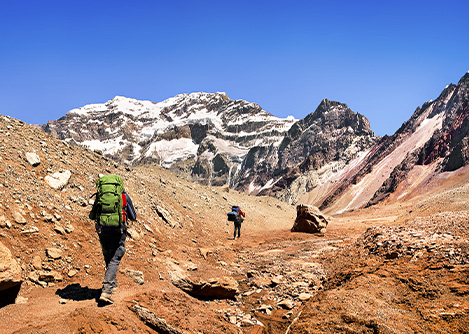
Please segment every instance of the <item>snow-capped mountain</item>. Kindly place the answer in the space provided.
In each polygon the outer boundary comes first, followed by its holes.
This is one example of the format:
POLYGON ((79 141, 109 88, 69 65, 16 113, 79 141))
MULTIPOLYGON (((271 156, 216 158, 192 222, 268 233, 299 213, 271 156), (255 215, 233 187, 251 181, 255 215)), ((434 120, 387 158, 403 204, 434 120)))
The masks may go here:
POLYGON ((131 164, 146 163, 156 163, 183 174, 190 174, 192 179, 215 185, 227 184, 240 168, 242 162, 250 149, 255 146, 278 146, 286 133, 296 120, 292 117, 282 119, 269 114, 256 104, 240 100, 232 100, 224 93, 193 93, 179 95, 158 103, 117 96, 106 103, 89 105, 69 111, 64 117, 43 126, 44 130, 63 140, 75 142, 94 150, 100 150, 106 155, 123 162, 131 164))
POLYGON ((103 104, 93 104, 69 111, 63 118, 49 123, 42 128, 63 140, 73 141, 93 149, 99 149, 106 155, 129 164, 156 163, 194 181, 214 185, 224 185, 253 194, 274 196, 292 204, 298 202, 315 205, 329 212, 340 212, 375 204, 391 196, 398 198, 413 195, 442 172, 455 170, 469 164, 469 72, 455 85, 448 85, 437 99, 422 104, 394 135, 377 138, 371 130, 369 122, 364 116, 349 109, 345 104, 324 99, 315 111, 301 120, 276 118, 257 105, 241 100, 230 100, 225 93, 202 93, 182 94, 161 102, 140 101, 119 96, 103 104))
POLYGON ((299 196, 318 184, 330 172, 341 168, 375 142, 375 137, 365 117, 349 109, 345 104, 324 99, 314 113, 299 121, 292 117, 281 119, 273 116, 256 104, 240 100, 232 100, 224 93, 193 93, 179 95, 158 103, 137 100, 118 96, 104 104, 93 104, 71 110, 61 119, 50 122, 42 128, 63 140, 75 142, 95 150, 101 150, 104 154, 117 160, 131 164, 152 163, 159 164, 191 180, 212 185, 226 185, 254 195, 259 193, 273 195, 292 203, 296 202, 299 196))

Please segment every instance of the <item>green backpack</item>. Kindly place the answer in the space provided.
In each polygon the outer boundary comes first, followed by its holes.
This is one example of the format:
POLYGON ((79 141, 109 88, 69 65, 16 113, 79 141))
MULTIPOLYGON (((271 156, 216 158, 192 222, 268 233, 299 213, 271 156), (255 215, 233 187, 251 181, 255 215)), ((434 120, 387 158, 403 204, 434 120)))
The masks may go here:
POLYGON ((96 183, 97 192, 95 202, 88 218, 95 220, 100 226, 107 227, 118 227, 123 223, 125 218, 123 212, 123 196, 124 186, 122 177, 117 175, 106 175, 99 178, 96 183))

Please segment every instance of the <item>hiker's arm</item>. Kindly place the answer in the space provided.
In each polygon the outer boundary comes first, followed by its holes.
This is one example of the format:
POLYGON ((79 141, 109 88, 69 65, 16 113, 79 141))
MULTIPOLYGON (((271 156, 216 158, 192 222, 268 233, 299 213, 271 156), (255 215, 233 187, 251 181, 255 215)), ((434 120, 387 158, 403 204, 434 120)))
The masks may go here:
POLYGON ((127 214, 127 218, 133 221, 134 221, 137 219, 137 215, 133 206, 133 204, 130 197, 127 193, 125 193, 127 204, 125 209, 127 214))
POLYGON ((96 220, 97 212, 97 207, 96 202, 98 201, 95 201, 89 214, 89 219, 94 220, 96 220))

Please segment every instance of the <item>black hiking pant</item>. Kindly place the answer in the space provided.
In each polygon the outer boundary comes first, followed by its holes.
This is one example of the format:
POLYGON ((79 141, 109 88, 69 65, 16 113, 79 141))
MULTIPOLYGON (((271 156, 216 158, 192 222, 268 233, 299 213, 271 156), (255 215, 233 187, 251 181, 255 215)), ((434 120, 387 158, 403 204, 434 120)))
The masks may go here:
POLYGON ((106 270, 103 283, 102 293, 107 293, 111 294, 113 291, 113 289, 117 287, 117 281, 116 276, 119 264, 122 258, 125 253, 125 246, 126 232, 120 229, 114 230, 106 230, 102 229, 99 234, 99 238, 102 249, 103 254, 106 265, 106 270))
POLYGON ((234 235, 233 239, 237 238, 236 237, 236 233, 239 239, 240 237, 240 232, 241 226, 241 222, 234 222, 234 235))

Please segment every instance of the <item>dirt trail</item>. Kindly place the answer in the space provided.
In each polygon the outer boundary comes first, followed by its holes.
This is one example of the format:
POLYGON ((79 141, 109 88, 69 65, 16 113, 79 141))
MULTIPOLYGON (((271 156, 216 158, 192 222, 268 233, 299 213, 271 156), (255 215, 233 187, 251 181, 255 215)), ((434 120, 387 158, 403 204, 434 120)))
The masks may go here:
MULTIPOLYGON (((163 279, 146 279, 145 284, 140 286, 127 279, 120 273, 121 284, 115 296, 115 304, 103 307, 96 302, 100 292, 99 277, 88 283, 80 282, 64 284, 60 283, 52 287, 40 288, 31 286, 21 291, 21 298, 27 298, 26 303, 10 305, 0 309, 0 318, 7 319, 6 326, 0 329, 0 333, 37 333, 98 332, 115 333, 124 331, 151 332, 128 308, 137 301, 141 304, 151 306, 150 300, 158 298, 160 309, 153 311, 170 323, 177 323, 178 314, 173 314, 168 310, 179 307, 182 299, 186 299, 185 304, 203 303, 204 309, 200 310, 201 322, 205 316, 211 316, 212 308, 223 311, 233 332, 238 332, 236 324, 248 328, 259 328, 261 322, 270 334, 286 328, 295 314, 294 309, 301 304, 297 297, 302 293, 312 295, 320 286, 325 273, 319 257, 326 253, 335 251, 344 244, 353 240, 366 229, 369 224, 356 217, 335 217, 324 235, 316 235, 300 233, 291 233, 288 229, 280 228, 265 232, 252 232, 248 222, 244 223, 241 239, 232 240, 228 237, 218 240, 216 253, 222 264, 240 283, 240 296, 235 301, 227 300, 209 302, 210 306, 183 293, 163 279), (277 307, 284 300, 290 300, 294 306, 277 307), (257 316, 245 316, 253 313, 257 316)), ((206 333, 207 328, 199 322, 192 325, 200 331, 206 333)), ((165 272, 155 273, 155 277, 164 276, 165 272)), ((289 223, 277 223, 281 228, 289 223)))

